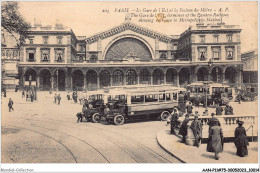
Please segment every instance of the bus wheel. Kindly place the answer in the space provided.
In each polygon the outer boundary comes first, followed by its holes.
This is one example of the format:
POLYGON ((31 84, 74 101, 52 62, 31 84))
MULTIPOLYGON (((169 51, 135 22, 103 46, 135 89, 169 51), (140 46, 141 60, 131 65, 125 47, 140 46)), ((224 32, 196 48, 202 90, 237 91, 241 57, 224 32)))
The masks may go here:
POLYGON ((98 113, 96 113, 92 115, 92 121, 95 123, 99 123, 101 120, 101 115, 98 113))
POLYGON ((167 111, 163 111, 161 114, 161 119, 162 121, 166 121, 167 119, 170 115, 171 114, 167 111))
POLYGON ((115 125, 122 125, 124 122, 124 117, 121 115, 117 115, 114 117, 114 121, 115 125))

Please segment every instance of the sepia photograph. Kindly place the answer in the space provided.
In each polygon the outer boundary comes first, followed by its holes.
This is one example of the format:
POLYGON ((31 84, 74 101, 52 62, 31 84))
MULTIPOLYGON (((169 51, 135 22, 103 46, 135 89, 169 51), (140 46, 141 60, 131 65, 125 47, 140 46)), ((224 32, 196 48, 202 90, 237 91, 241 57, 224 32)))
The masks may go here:
POLYGON ((74 166, 73 171, 91 171, 90 167, 94 164, 96 171, 107 172, 106 166, 120 164, 120 171, 134 171, 134 167, 143 165, 143 171, 157 171, 164 167, 164 172, 192 171, 192 165, 197 164, 193 171, 204 172, 259 172, 258 147, 258 1, 130 1, 1 1, 1 172, 67 172, 72 171, 69 167, 74 166), (58 165, 55 170, 46 165, 58 165), (146 169, 144 163, 152 166, 146 169))

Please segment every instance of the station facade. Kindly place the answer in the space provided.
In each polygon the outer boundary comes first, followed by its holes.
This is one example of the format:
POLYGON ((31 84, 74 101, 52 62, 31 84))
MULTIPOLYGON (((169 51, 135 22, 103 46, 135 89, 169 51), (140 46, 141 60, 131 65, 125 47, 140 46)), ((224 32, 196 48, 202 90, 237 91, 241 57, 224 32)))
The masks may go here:
POLYGON ((242 77, 241 73, 243 69, 242 67, 240 47, 241 47, 240 36, 241 31, 240 26, 219 24, 217 25, 208 25, 198 24, 189 28, 180 35, 166 35, 156 31, 143 27, 127 21, 109 30, 88 37, 84 36, 76 36, 71 29, 58 24, 54 27, 37 25, 33 26, 27 33, 29 37, 21 50, 20 57, 20 62, 18 66, 20 81, 20 87, 25 86, 26 81, 30 80, 35 82, 39 90, 58 90, 62 91, 66 90, 93 90, 100 89, 107 86, 113 86, 143 84, 153 85, 164 84, 171 84, 177 86, 187 85, 192 82, 201 81, 212 81, 218 83, 227 83, 234 86, 240 86, 242 77))

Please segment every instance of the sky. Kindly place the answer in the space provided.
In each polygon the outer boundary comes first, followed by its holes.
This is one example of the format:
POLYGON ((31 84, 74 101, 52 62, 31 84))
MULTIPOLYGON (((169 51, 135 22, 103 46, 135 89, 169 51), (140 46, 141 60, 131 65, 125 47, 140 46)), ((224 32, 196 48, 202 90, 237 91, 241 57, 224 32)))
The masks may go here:
MULTIPOLYGON (((115 12, 115 9, 128 8, 131 10, 137 8, 141 10, 159 8, 174 8, 178 9, 183 8, 184 10, 187 8, 207 8, 215 10, 220 8, 224 9, 228 8, 229 18, 223 18, 223 22, 228 25, 240 25, 242 30, 241 35, 241 51, 243 52, 259 48, 258 47, 258 6, 257 2, 242 1, 234 2, 209 2, 205 1, 199 2, 175 2, 163 1, 159 2, 151 1, 152 2, 144 1, 140 2, 134 1, 130 2, 120 1, 116 2, 112 1, 110 2, 106 1, 102 2, 98 1, 78 1, 74 2, 68 1, 58 1, 54 2, 38 1, 20 1, 19 5, 20 9, 20 12, 25 19, 27 21, 33 25, 35 19, 45 25, 55 25, 57 20, 65 26, 70 27, 77 36, 90 36, 119 25, 125 21, 125 16, 130 12, 115 12), (101 11, 109 9, 109 13, 103 12, 101 11)), ((137 21, 140 18, 132 18, 131 21, 136 24, 156 31, 168 35, 178 35, 185 31, 190 26, 195 26, 197 23, 181 22, 174 22, 164 23, 160 22, 146 23, 137 21)))

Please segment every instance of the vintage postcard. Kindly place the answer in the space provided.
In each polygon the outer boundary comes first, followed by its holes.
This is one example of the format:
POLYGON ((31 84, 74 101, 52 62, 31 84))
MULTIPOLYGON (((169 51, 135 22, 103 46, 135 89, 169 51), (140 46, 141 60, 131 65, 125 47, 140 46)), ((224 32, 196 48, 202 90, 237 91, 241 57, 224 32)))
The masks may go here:
MULTIPOLYGON (((258 159, 258 1, 232 1, 228 2, 212 1, 194 1, 190 2, 172 1, 54 1, 1 1, 1 154, 2 172, 26 172, 53 171, 52 168, 40 164, 59 164, 55 170, 60 172, 77 171, 77 167, 82 171, 91 171, 89 167, 94 165, 96 171, 108 171, 100 168, 118 163, 129 164, 124 168, 121 164, 120 171, 134 171, 135 166, 145 163, 154 164, 142 171, 181 172, 185 171, 214 172, 259 172, 258 159), (192 170, 188 170, 192 164, 200 164, 192 170), (237 164, 229 167, 225 164, 237 164), (69 168, 74 165, 73 171, 69 168)), ((114 167, 109 171, 115 171, 114 167)))

